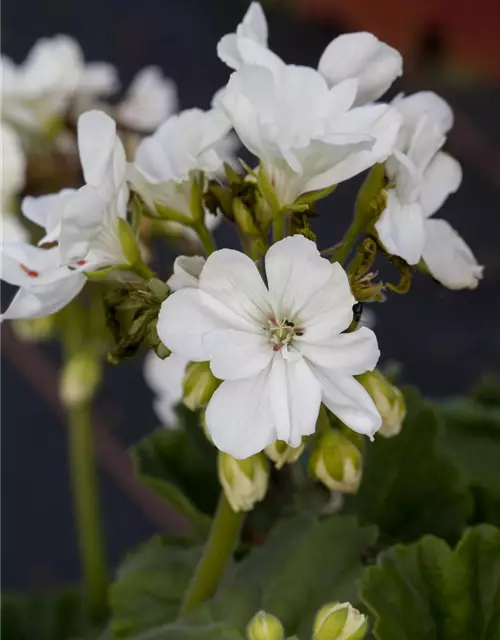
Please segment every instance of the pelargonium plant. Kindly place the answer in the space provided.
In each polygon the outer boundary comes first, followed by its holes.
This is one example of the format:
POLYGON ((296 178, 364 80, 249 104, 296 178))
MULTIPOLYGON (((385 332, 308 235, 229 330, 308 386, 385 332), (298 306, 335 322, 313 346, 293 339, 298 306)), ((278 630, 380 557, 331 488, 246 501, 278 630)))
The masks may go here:
MULTIPOLYGON (((474 400, 446 403, 426 402, 415 389, 399 389, 395 377, 378 366, 380 353, 375 332, 364 319, 367 308, 409 291, 413 277, 430 277, 448 289, 475 289, 484 273, 467 244, 446 220, 434 216, 463 179, 460 164, 443 150, 454 119, 450 106, 434 92, 423 91, 382 102, 383 95, 404 70, 401 54, 369 33, 343 34, 328 45, 315 68, 288 64, 269 48, 267 22, 260 4, 252 3, 238 28, 219 41, 216 54, 229 67, 227 84, 215 93, 211 108, 177 112, 176 86, 155 67, 141 71, 121 101, 105 102, 119 87, 112 65, 85 62, 78 44, 63 35, 38 42, 20 67, 3 57, 2 280, 19 288, 1 317, 12 321, 19 336, 33 340, 58 334, 64 349, 59 394, 68 414, 72 477, 84 584, 76 604, 55 637, 156 639, 278 640, 292 638, 323 640, 487 639, 500 638, 500 532, 498 475, 469 462, 468 447, 482 447, 498 426, 498 410, 474 400), (189 526, 184 538, 156 536, 129 555, 111 580, 105 558, 91 438, 91 404, 100 383, 104 357, 116 365, 142 350, 147 349, 144 374, 155 395, 154 407, 161 425, 131 450, 137 476, 176 508, 189 526), (331 196, 338 184, 363 174, 365 178, 354 202, 352 221, 342 238, 316 236, 317 202, 331 196), (180 250, 170 276, 155 270, 155 237, 180 250), (219 224, 231 225, 240 241, 239 249, 217 247, 213 232, 219 224), (56 158, 56 180, 43 185, 47 157, 56 158), (388 282, 373 265, 388 262, 397 276, 388 282), (69 174, 58 170, 63 157, 71 158, 69 174), (483 421, 482 439, 468 426, 483 421), (16 197, 23 192, 20 209, 27 226, 16 213, 16 197)), ((18 620, 19 603, 6 597, 2 624, 17 638, 41 637, 39 628, 18 620)))

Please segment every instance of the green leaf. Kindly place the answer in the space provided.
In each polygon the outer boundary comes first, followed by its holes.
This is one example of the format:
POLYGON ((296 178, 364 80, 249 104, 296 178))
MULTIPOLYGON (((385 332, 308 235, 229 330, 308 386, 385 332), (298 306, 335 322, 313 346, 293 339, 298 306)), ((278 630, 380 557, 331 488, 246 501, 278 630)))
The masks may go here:
POLYGON ((201 616, 198 621, 194 622, 181 621, 165 625, 134 637, 133 640, 244 640, 244 636, 235 628, 223 623, 213 623, 210 619, 204 620, 201 616))
POLYGON ((187 545, 184 540, 163 536, 155 536, 127 558, 118 570, 117 577, 110 589, 110 603, 113 614, 111 629, 114 638, 127 638, 176 619, 182 598, 201 554, 201 548, 187 545))
POLYGON ((158 493, 188 519, 199 533, 206 534, 210 524, 210 517, 214 512, 218 497, 219 489, 217 478, 215 449, 207 440, 199 424, 200 415, 179 407, 180 417, 183 423, 182 427, 174 430, 158 428, 132 448, 132 456, 137 476, 145 484, 158 493))
POLYGON ((358 494, 348 502, 348 507, 367 520, 378 525, 382 533, 395 540, 412 541, 427 533, 434 534, 450 540, 458 539, 472 510, 471 494, 455 464, 446 454, 439 450, 437 440, 440 425, 435 410, 423 400, 417 391, 406 389, 405 396, 407 415, 401 433, 391 438, 376 437, 374 443, 367 443, 362 483, 358 494))
POLYGON ((95 632, 90 622, 84 606, 80 589, 66 589, 41 595, 9 593, 2 594, 1 611, 1 637, 7 640, 31 640, 35 639, 46 640, 65 640, 78 637, 95 632))
POLYGON ((333 185, 322 189, 306 192, 299 196, 292 206, 299 205, 306 205, 306 209, 317 201, 324 198, 328 197, 335 190, 337 185, 333 185))
POLYGON ((337 600, 356 601, 357 583, 362 571, 361 557, 369 545, 373 544, 376 538, 376 527, 360 527, 354 517, 337 516, 321 520, 304 516, 299 516, 282 521, 272 529, 263 546, 255 549, 231 570, 215 597, 201 608, 194 618, 226 623, 243 632, 249 620, 260 608, 278 617, 289 635, 294 633, 307 638, 311 632, 314 615, 323 604, 337 600))
POLYGON ((500 531, 489 525, 481 525, 467 531, 455 550, 451 550, 445 542, 432 536, 426 536, 418 542, 409 546, 397 545, 380 555, 377 565, 366 570, 361 591, 362 600, 376 617, 374 636, 378 640, 500 640, 500 531))

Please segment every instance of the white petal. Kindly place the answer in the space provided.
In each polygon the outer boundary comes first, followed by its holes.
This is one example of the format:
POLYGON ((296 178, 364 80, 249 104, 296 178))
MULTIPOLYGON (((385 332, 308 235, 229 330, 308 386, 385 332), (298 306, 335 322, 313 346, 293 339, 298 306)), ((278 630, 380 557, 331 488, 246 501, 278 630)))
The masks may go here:
POLYGON ((224 380, 234 380, 253 376, 260 372, 268 366, 274 354, 273 350, 264 333, 252 333, 228 329, 215 329, 203 335, 202 341, 210 360, 210 367, 215 377, 224 380))
POLYGON ((421 91, 406 97, 402 95, 396 97, 392 103, 398 110, 403 115, 405 131, 409 138, 412 137, 420 120, 425 116, 429 122, 435 122, 444 134, 450 130, 453 124, 453 112, 448 104, 443 99, 433 92, 429 91, 421 91))
POLYGON ((424 175, 420 193, 420 201, 424 215, 428 217, 440 209, 447 197, 458 190, 462 180, 462 172, 460 164, 454 158, 443 152, 438 152, 430 163, 424 175))
POLYGON ((176 111, 178 102, 176 85, 173 81, 165 77, 161 69, 155 66, 149 66, 139 71, 134 78, 123 101, 117 106, 117 115, 119 120, 127 126, 138 130, 147 132, 155 130, 165 119, 176 111))
POLYGON ((191 361, 209 361, 209 355, 203 343, 203 335, 211 330, 223 328, 245 330, 249 325, 231 310, 209 295, 197 288, 185 288, 170 295, 162 304, 157 325, 158 334, 163 343, 175 354, 191 361))
POLYGON ((208 405, 206 412, 206 425, 214 443, 217 448, 237 458, 242 459, 258 453, 277 439, 277 434, 272 411, 270 396, 271 392, 270 377, 270 365, 266 370, 252 377, 233 381, 224 381, 215 392, 208 405))
POLYGON ((89 250, 90 244, 104 222, 106 211, 106 203, 95 188, 89 185, 85 185, 78 190, 65 206, 60 235, 59 245, 63 262, 67 264, 85 257, 89 250))
POLYGON ((78 118, 78 147, 84 176, 86 183, 98 188, 112 159, 116 138, 116 123, 102 111, 92 110, 84 113, 78 118))
POLYGON ((402 72, 402 57, 395 49, 379 41, 374 35, 364 32, 344 34, 334 39, 327 47, 322 55, 318 67, 319 72, 333 85, 347 78, 359 78, 360 84, 356 100, 357 104, 363 104, 377 99, 389 88, 392 83, 402 72))
POLYGON ((1 239, 2 243, 16 244, 21 243, 25 243, 29 241, 29 235, 28 231, 16 215, 3 211, 2 212, 0 223, 1 223, 1 239))
POLYGON ((321 401, 321 386, 312 371, 302 357, 296 352, 291 351, 286 359, 280 350, 273 359, 269 384, 271 388, 271 405, 274 415, 277 433, 277 439, 284 441, 295 447, 299 446, 303 435, 309 435, 314 432, 321 401))
POLYGON ((183 394, 183 379, 188 361, 173 354, 163 360, 156 355, 153 350, 147 354, 144 364, 144 376, 147 383, 158 396, 154 402, 155 411, 163 425, 175 426, 176 416, 175 411, 175 407, 181 402, 183 394))
POLYGON ((59 250, 55 247, 47 250, 35 247, 27 243, 4 243, 0 246, 1 258, 1 278, 12 285, 24 287, 29 289, 33 287, 53 283, 68 276, 70 272, 66 267, 60 266, 59 250))
POLYGON ((86 283, 86 278, 83 274, 75 273, 63 279, 53 283, 30 289, 30 290, 22 288, 16 294, 9 307, 2 316, 2 319, 35 318, 43 317, 55 313, 67 305, 72 299, 76 297, 86 283))
POLYGON ((380 354, 375 333, 364 326, 353 332, 340 334, 321 343, 312 343, 307 340, 307 334, 302 338, 296 339, 295 343, 297 348, 306 359, 316 365, 327 368, 339 374, 352 375, 357 375, 374 369, 379 358, 380 354))
POLYGON ((85 68, 82 73, 78 83, 77 92, 86 96, 109 96, 119 90, 120 86, 117 70, 114 66, 108 63, 100 62, 92 62, 86 64, 85 68))
POLYGON ((424 240, 424 221, 420 205, 416 203, 406 204, 400 202, 392 189, 388 193, 387 206, 375 225, 379 238, 388 253, 399 256, 411 265, 417 264, 421 259, 424 240))
POLYGON ((347 274, 339 263, 333 263, 331 267, 330 276, 323 286, 314 292, 300 311, 295 319, 296 324, 303 330, 303 336, 309 343, 322 342, 336 336, 349 327, 353 317, 353 306, 356 301, 351 291, 347 274))
POLYGON ((371 436, 381 427, 381 418, 370 396, 358 381, 350 376, 339 374, 327 368, 310 365, 322 387, 322 401, 345 425, 357 432, 371 436))
POLYGON ((199 287, 199 277, 206 261, 202 256, 179 256, 174 260, 173 270, 173 274, 167 281, 167 285, 173 292, 187 287, 199 287))
POLYGON ((478 264, 471 250, 461 237, 451 226, 447 221, 439 219, 427 219, 425 223, 425 241, 422 257, 433 277, 446 287, 452 289, 475 289, 482 276, 484 267, 478 264))
POLYGON ((260 330, 266 323, 271 311, 268 292, 257 268, 252 260, 241 252, 227 249, 222 249, 209 256, 202 271, 199 281, 200 289, 207 293, 239 317, 249 330, 260 330))
POLYGON ((274 311, 280 314, 280 319, 286 318, 291 319, 296 317, 300 310, 304 308, 309 298, 327 282, 332 272, 332 266, 328 260, 322 258, 315 243, 301 235, 294 235, 286 238, 274 244, 267 252, 265 258, 265 266, 268 285, 274 311))
POLYGON ((268 30, 267 21, 263 9, 259 2, 252 2, 249 7, 241 23, 238 25, 237 30, 238 35, 247 37, 263 44, 267 44, 268 30))

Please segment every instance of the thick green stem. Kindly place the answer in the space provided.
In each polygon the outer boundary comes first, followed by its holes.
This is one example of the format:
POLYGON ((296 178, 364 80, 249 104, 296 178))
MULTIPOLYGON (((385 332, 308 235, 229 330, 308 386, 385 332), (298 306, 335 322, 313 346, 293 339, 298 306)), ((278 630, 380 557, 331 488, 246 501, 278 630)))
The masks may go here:
POLYGON ((237 544, 244 519, 244 512, 234 512, 231 508, 223 491, 220 497, 218 506, 212 524, 211 530, 202 556, 184 598, 180 613, 181 617, 189 613, 198 605, 214 594, 223 575, 228 560, 232 554, 237 544))
POLYGON ((83 575, 84 588, 90 615, 95 620, 102 620, 107 614, 107 575, 103 534, 98 497, 98 484, 93 445, 89 403, 84 403, 68 409, 68 429, 70 468, 75 518, 77 527, 80 558, 83 575))
POLYGON ((215 251, 216 251, 216 247, 214 239, 211 233, 204 222, 205 221, 201 221, 193 227, 199 237, 201 243, 207 255, 209 255, 215 251))

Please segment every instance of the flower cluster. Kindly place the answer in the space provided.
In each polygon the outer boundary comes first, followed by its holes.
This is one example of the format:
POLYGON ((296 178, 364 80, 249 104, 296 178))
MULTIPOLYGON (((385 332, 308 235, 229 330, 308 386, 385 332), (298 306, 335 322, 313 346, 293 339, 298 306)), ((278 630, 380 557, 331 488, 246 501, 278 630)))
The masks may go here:
MULTIPOLYGON (((373 371, 380 356, 375 333, 359 323, 359 302, 382 301, 390 287, 369 270, 376 252, 398 265, 407 290, 415 266, 451 289, 474 288, 483 274, 470 249, 447 221, 430 218, 461 185, 461 166, 442 150, 453 121, 451 108, 430 91, 398 97, 390 103, 377 102, 403 71, 400 53, 368 33, 343 34, 328 45, 315 68, 287 64, 268 47, 268 27, 261 6, 253 2, 236 31, 223 37, 216 48, 220 59, 233 70, 226 85, 216 93, 210 110, 192 109, 176 113, 175 87, 155 67, 141 71, 118 106, 86 109, 77 120, 77 140, 83 185, 22 201, 22 214, 43 229, 36 247, 24 236, 6 236, 2 244, 2 279, 20 288, 3 318, 39 318, 59 311, 80 293, 88 280, 120 289, 120 309, 126 308, 128 291, 141 292, 128 307, 135 310, 124 345, 140 342, 155 305, 139 313, 135 299, 147 299, 146 283, 156 276, 146 264, 152 252, 146 243, 153 233, 180 235, 205 256, 179 256, 157 319, 157 336, 171 355, 163 361, 150 353, 146 363, 145 375, 157 395, 156 408, 162 423, 175 426, 175 406, 183 400, 191 408, 205 407, 206 428, 214 445, 231 458, 249 458, 266 450, 277 466, 298 459, 307 437, 315 433, 319 414, 334 415, 343 426, 372 438, 380 427, 385 435, 396 435, 406 412, 399 391, 373 371), (311 227, 316 201, 332 192, 336 185, 371 169, 360 196, 353 228, 339 244, 321 250, 311 227), (243 251, 216 248, 210 231, 224 218, 237 227, 243 251), (234 133, 256 160, 252 167, 234 161, 234 133), (144 137, 131 147, 124 144, 119 133, 125 126, 144 137)), ((22 189, 23 158, 13 126, 37 131, 117 90, 116 72, 109 64, 86 64, 78 45, 67 37, 39 41, 20 68, 3 58, 5 94, 3 136, 10 157, 2 177, 2 207, 8 213, 12 196, 22 189)), ((361 453, 338 431, 320 435, 312 471, 329 488, 356 491, 361 475, 361 453)), ((249 481, 245 495, 232 501, 245 507, 262 496, 249 481)), ((223 466, 233 472, 240 469, 229 457, 223 466)))

